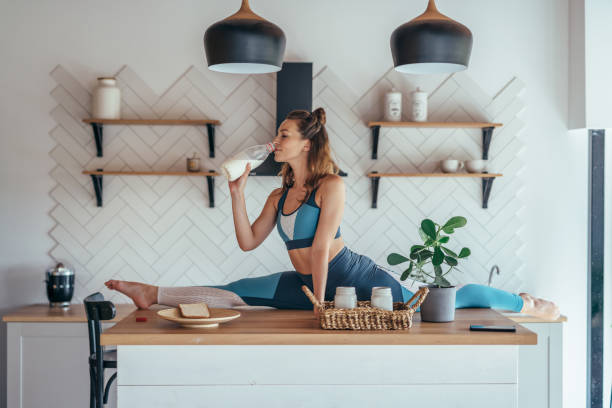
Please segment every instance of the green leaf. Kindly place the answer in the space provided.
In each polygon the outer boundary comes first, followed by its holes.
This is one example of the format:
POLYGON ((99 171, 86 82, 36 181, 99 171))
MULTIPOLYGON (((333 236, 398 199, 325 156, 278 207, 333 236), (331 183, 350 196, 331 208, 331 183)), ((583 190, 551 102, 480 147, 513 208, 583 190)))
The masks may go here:
POLYGON ((444 252, 445 253, 450 256, 457 258, 459 256, 451 250, 445 247, 441 247, 444 252))
POLYGON ((436 235, 436 230, 435 225, 433 221, 429 219, 424 219, 421 224, 421 228, 427 236, 431 238, 432 240, 436 240, 437 236, 436 235))
POLYGON ((421 238, 424 242, 428 240, 429 239, 428 235, 424 232, 422 228, 418 228, 420 229, 418 231, 421 238))
POLYGON ((445 236, 444 236, 439 239, 438 240, 437 242, 441 244, 444 244, 449 242, 450 238, 451 237, 445 236))
POLYGON ((463 258, 468 257, 471 253, 470 249, 465 247, 463 248, 462 248, 458 256, 459 258, 463 258))
POLYGON ((426 247, 432 246, 432 245, 434 242, 435 241, 430 238, 427 238, 427 239, 424 244, 425 244, 426 247))
POLYGON ((411 255, 412 254, 425 248, 425 246, 421 245, 413 245, 410 250, 411 255))
POLYGON ((419 260, 426 260, 432 257, 433 256, 433 252, 429 250, 425 251, 423 251, 418 254, 417 256, 419 260))
POLYGON ((457 258, 456 260, 455 258, 448 256, 447 256, 444 258, 446 263, 451 266, 457 266, 458 264, 457 258))
POLYGON ((391 265, 397 265, 404 262, 409 261, 409 259, 402 255, 396 253, 392 253, 388 255, 387 262, 391 265))
POLYGON ((452 229, 459 228, 465 226, 467 222, 466 218, 465 218, 461 216, 455 216, 450 219, 444 224, 443 229, 448 228, 452 229))
POLYGON ((440 249, 440 247, 435 247, 433 256, 432 261, 432 262, 434 266, 438 266, 441 265, 444 260, 444 255, 440 249))
POLYGON ((407 279, 410 275, 412 271, 413 267, 412 261, 408 268, 402 274, 400 278, 402 281, 407 279))

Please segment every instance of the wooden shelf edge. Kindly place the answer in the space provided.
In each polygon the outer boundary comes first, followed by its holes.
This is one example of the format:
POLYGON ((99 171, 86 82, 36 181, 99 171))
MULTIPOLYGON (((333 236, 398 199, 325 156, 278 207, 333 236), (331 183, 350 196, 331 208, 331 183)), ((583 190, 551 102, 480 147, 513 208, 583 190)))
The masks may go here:
POLYGON ((477 128, 500 127, 504 125, 500 123, 476 122, 397 122, 375 121, 370 121, 367 126, 371 128, 375 126, 386 127, 402 127, 425 128, 477 128))
POLYGON ((492 178, 503 177, 503 174, 495 173, 371 173, 373 172, 367 174, 367 177, 371 178, 394 177, 436 177, 443 178, 447 177, 452 178, 492 178))
POLYGON ((136 175, 169 176, 219 176, 222 174, 215 172, 157 172, 135 171, 127 172, 129 171, 90 171, 84 170, 81 174, 88 175, 136 175))
POLYGON ((86 118, 81 121, 89 124, 93 123, 108 124, 140 125, 205 125, 209 124, 214 125, 220 125, 220 120, 206 120, 202 119, 200 120, 178 119, 108 119, 86 118))

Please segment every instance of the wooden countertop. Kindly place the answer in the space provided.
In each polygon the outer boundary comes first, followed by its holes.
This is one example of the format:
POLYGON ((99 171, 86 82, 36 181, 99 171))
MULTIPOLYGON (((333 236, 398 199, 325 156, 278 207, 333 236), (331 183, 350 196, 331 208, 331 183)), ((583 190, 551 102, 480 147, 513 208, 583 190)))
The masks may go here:
POLYGON ((561 315, 555 320, 536 317, 525 314, 513 312, 502 312, 502 315, 517 323, 562 323, 567 321, 567 316, 561 315))
MULTIPOLYGON (((74 304, 65 310, 57 308, 51 308, 46 304, 36 304, 22 307, 10 312, 3 316, 2 321, 7 322, 85 322, 86 318, 83 304, 74 304)), ((552 323, 567 322, 567 317, 562 315, 556 320, 549 320, 518 313, 506 312, 501 312, 503 316, 517 323, 552 323)), ((115 322, 119 321, 137 309, 133 304, 116 304, 117 316, 111 322, 115 322)))
POLYGON ((164 308, 157 308, 152 310, 136 310, 101 335, 101 344, 106 345, 293 345, 302 344, 375 345, 516 345, 537 344, 537 335, 495 311, 490 309, 461 309, 456 311, 456 321, 448 323, 431 323, 421 322, 419 313, 415 314, 412 328, 408 330, 392 331, 377 331, 321 330, 311 311, 285 310, 241 311, 241 317, 226 323, 221 323, 218 328, 188 329, 157 317, 156 311, 164 308), (468 326, 472 323, 491 325, 516 325, 517 329, 516 333, 491 332, 470 332, 468 326), (136 322, 136 317, 147 317, 147 322, 136 322))
MULTIPOLYGON (((47 304, 37 304, 22 307, 3 316, 2 320, 5 322, 87 322, 85 310, 83 304, 73 304, 68 308, 64 309, 60 308, 52 308, 47 304)), ((110 322, 117 322, 138 309, 132 304, 116 304, 116 317, 110 322)))

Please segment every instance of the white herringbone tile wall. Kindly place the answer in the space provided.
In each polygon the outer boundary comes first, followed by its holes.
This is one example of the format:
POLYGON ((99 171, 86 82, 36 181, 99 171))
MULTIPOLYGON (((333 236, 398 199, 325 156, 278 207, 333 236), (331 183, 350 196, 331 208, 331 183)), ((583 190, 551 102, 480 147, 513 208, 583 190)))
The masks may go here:
MULTIPOLYGON (((275 133, 275 75, 232 76, 190 68, 160 96, 127 66, 115 74, 122 91, 122 117, 127 118, 208 118, 222 121, 216 132, 216 158, 208 158, 207 136, 204 128, 181 126, 104 126, 104 157, 97 158, 91 128, 80 120, 90 116, 90 91, 59 65, 50 74, 57 84, 51 93, 57 104, 50 114, 56 123, 50 134, 57 144, 50 153, 56 165, 51 174, 56 184, 50 193, 56 204, 50 214, 55 223, 49 234, 56 244, 49 252, 52 259, 69 261, 76 269, 76 296, 79 300, 91 292, 103 290, 103 282, 110 278, 143 281, 165 286, 222 284, 248 276, 257 276, 292 269, 282 241, 275 232, 256 250, 246 253, 239 249, 235 238, 228 189, 224 178, 215 179, 215 208, 208 208, 205 178, 185 177, 126 176, 104 177, 104 207, 97 208, 90 177, 81 174, 83 169, 184 170, 186 157, 197 151, 205 169, 217 169, 225 158, 243 147, 268 141, 275 133)), ((523 146, 516 136, 524 126, 518 115, 523 107, 519 95, 524 86, 519 79, 513 79, 494 97, 485 94, 467 74, 455 74, 438 83, 426 77, 404 76, 390 70, 363 95, 357 95, 327 67, 313 78, 313 106, 326 108, 332 149, 341 168, 350 174, 346 179, 347 199, 342 229, 346 244, 354 250, 372 257, 379 265, 386 266, 386 255, 393 251, 405 251, 418 240, 417 227, 424 216, 442 222, 454 214, 468 217, 468 226, 454 235, 450 247, 469 246, 473 254, 453 281, 485 283, 491 266, 498 263, 502 271, 494 285, 512 291, 519 289, 522 268, 520 231, 522 202, 517 198, 522 185, 520 174, 523 164, 518 156, 523 146), (476 129, 381 129, 378 160, 371 160, 371 137, 366 121, 381 119, 383 94, 394 87, 404 92, 404 112, 410 105, 409 94, 417 85, 429 91, 429 119, 440 121, 496 121, 505 124, 493 134, 490 152, 490 170, 505 174, 494 183, 488 211, 481 208, 481 180, 461 179, 381 179, 377 209, 371 209, 371 186, 366 174, 369 170, 434 172, 439 161, 450 157, 460 159, 481 158, 481 131, 476 129)), ((246 197, 250 220, 255 220, 270 191, 281 183, 278 177, 250 177, 246 197)), ((118 293, 105 293, 112 301, 125 302, 118 293)))

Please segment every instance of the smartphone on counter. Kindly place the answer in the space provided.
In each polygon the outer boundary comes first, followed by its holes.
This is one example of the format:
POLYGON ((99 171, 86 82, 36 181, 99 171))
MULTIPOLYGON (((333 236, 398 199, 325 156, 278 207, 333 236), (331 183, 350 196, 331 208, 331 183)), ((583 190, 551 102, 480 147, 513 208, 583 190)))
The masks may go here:
POLYGON ((513 326, 499 326, 487 325, 471 324, 469 329, 472 331, 480 331, 503 332, 516 332, 516 326, 512 325, 513 326))

